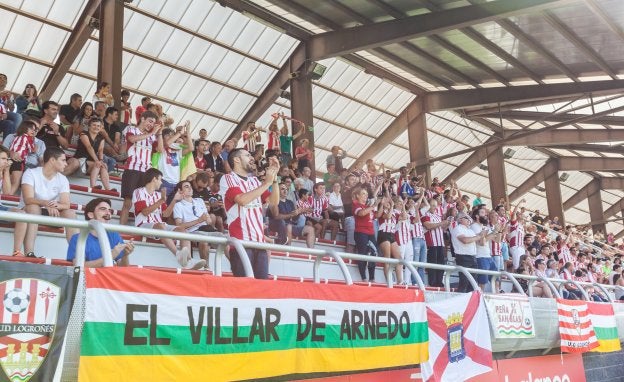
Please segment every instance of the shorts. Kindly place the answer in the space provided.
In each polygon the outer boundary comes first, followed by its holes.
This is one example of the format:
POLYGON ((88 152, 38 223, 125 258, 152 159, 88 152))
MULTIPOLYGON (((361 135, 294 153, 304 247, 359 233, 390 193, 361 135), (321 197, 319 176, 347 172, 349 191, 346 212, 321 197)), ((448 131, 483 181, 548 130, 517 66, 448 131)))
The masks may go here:
POLYGON ((0 210, 1 212, 5 212, 10 210, 10 207, 4 205, 0 203, 0 210))
POLYGON ((378 232, 377 243, 379 245, 384 242, 389 242, 390 244, 395 243, 395 237, 394 233, 384 232, 378 232))
POLYGON ((292 235, 296 237, 300 237, 302 236, 305 225, 301 226, 296 225, 292 225, 292 235))
POLYGON ((23 161, 13 161, 10 166, 9 171, 11 173, 17 171, 25 171, 25 162, 23 161))
POLYGON ((354 217, 350 216, 351 217, 346 217, 344 220, 344 229, 346 232, 346 238, 347 244, 354 246, 356 245, 354 236, 355 228, 355 221, 354 217))
POLYGON ((144 186, 144 173, 136 170, 125 170, 122 175, 121 186, 121 197, 125 199, 131 199, 133 195, 134 190, 144 186))
POLYGON ((165 226, 164 230, 169 231, 174 231, 177 227, 173 225, 171 225, 164 223, 144 223, 136 227, 139 227, 137 228, 155 229, 154 226, 158 224, 162 224, 165 226))
POLYGON ((513 263, 513 269, 515 270, 519 267, 520 263, 520 258, 521 256, 526 254, 526 252, 525 248, 518 246, 514 246, 509 249, 509 253, 513 263))
MULTIPOLYGON (((494 271, 498 271, 497 267, 493 258, 491 257, 476 257, 478 269, 494 271)), ((477 283, 482 285, 487 284, 491 276, 482 274, 477 274, 477 283)))
POLYGON ((493 256, 492 258, 494 262, 497 269, 495 270, 498 271, 503 271, 504 269, 504 263, 503 258, 500 254, 499 256, 493 256))

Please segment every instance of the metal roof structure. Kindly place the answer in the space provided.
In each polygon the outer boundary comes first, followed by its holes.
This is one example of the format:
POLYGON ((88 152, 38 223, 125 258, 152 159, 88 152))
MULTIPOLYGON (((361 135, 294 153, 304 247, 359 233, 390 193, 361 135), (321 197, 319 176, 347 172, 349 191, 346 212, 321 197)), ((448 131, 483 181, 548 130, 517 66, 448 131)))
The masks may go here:
MULTIPOLYGON (((566 221, 579 224, 590 222, 588 196, 599 194, 604 220, 622 216, 624 193, 619 185, 624 137, 624 2, 617 0, 332 0, 320 2, 313 0, 138 0, 123 3, 122 87, 132 92, 131 103, 136 106, 145 95, 165 105, 165 112, 179 120, 190 120, 195 129, 206 128, 212 140, 224 140, 251 119, 264 126, 276 110, 290 114, 291 100, 279 97, 279 90, 289 90, 290 65, 314 60, 328 67, 324 77, 311 83, 316 169, 322 172, 325 158, 334 143, 343 146, 349 154, 346 165, 369 157, 393 170, 411 161, 430 166, 432 175, 444 179, 452 175, 464 190, 490 198, 491 169, 486 166, 490 150, 513 147, 513 156, 503 158, 508 193, 516 199, 523 194, 529 206, 547 211, 545 173, 554 158, 569 178, 559 182, 566 221), (427 153, 422 158, 410 146, 409 127, 416 107, 425 112, 427 153), (594 159, 581 163, 574 158, 594 159)), ((65 102, 75 91, 89 100, 96 86, 100 34, 90 18, 101 3, 115 0, 0 0, 2 71, 9 76, 8 88, 18 92, 29 82, 44 90, 49 98, 65 102)), ((606 224, 609 232, 621 232, 622 219, 606 224)))

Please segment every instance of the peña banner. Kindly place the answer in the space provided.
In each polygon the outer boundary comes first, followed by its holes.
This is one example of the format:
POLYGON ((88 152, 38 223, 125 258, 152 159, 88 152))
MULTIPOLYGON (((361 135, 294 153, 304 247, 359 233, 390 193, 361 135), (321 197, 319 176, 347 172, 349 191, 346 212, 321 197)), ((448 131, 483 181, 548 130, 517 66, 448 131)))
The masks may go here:
POLYGON ((365 288, 220 277, 170 274, 146 269, 100 268, 86 270, 86 314, 83 332, 79 374, 80 381, 142 380, 159 381, 183 380, 188 381, 212 381, 264 379, 281 380, 347 374, 362 371, 411 368, 428 358, 428 331, 423 293, 417 290, 365 288))
POLYGON ((0 320, 0 381, 51 381, 60 380, 63 364, 62 359, 65 334, 78 279, 77 268, 24 263, 2 262, 0 269, 0 320))
POLYGON ((484 299, 487 309, 490 325, 495 338, 531 338, 535 337, 534 322, 530 303, 528 297, 519 295, 505 294, 507 295, 485 295, 484 299))

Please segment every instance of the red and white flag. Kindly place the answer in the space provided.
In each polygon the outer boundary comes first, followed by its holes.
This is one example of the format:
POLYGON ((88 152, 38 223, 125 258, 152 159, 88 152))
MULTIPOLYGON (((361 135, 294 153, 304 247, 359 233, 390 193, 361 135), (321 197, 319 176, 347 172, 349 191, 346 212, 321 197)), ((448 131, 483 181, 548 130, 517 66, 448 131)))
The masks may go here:
POLYGON ((477 291, 448 299, 442 300, 427 304, 427 317, 429 325, 429 361, 420 364, 423 381, 447 381, 452 382, 465 380, 471 377, 492 371, 492 351, 488 319, 482 295, 477 291))
POLYGON ((558 298, 557 302, 559 322, 559 329, 561 340, 561 348, 562 352, 575 353, 587 352, 599 346, 590 317, 587 302, 580 300, 568 300, 558 298))

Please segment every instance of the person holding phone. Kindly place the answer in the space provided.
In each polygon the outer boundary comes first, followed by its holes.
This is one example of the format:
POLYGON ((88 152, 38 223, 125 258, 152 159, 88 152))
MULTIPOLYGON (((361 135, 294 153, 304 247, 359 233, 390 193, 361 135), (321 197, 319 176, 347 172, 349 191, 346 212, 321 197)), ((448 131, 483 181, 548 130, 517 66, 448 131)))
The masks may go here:
MULTIPOLYGON (((134 244, 132 240, 126 243, 117 232, 106 231, 111 248, 114 265, 123 266, 129 266, 129 256, 134 250, 134 244)), ((108 223, 111 218, 111 201, 107 198, 96 198, 87 203, 84 210, 86 221, 93 220, 103 223, 108 223)), ((104 266, 104 261, 96 231, 91 229, 85 245, 85 266, 93 268, 104 266)), ((76 266, 76 250, 79 234, 77 233, 71 237, 67 253, 67 260, 73 262, 76 266)))

